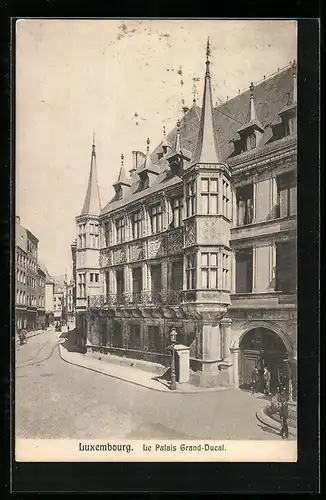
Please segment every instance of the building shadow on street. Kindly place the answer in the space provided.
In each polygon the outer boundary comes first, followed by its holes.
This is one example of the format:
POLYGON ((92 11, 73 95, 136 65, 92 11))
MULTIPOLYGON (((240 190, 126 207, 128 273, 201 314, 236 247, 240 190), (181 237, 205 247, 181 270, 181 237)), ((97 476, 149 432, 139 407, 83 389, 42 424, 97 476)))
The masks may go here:
POLYGON ((59 338, 64 340, 65 341, 61 343, 61 346, 65 348, 68 352, 73 352, 84 353, 85 350, 77 345, 76 340, 76 331, 75 329, 68 332, 62 332, 59 338))

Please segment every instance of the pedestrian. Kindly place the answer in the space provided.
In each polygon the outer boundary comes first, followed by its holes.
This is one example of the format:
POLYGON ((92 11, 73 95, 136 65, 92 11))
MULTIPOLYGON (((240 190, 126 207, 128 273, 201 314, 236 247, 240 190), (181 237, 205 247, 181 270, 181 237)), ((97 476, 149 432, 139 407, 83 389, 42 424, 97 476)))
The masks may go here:
POLYGON ((280 414, 281 421, 282 425, 280 433, 280 436, 284 439, 288 439, 289 437, 289 432, 287 420, 288 420, 288 405, 286 397, 284 392, 282 392, 281 397, 279 414, 280 414))
POLYGON ((270 387, 271 383, 271 375, 267 367, 265 365, 263 374, 264 388, 264 394, 266 395, 270 395, 271 393, 270 387))
POLYGON ((253 394, 258 392, 259 390, 260 380, 260 376, 259 371, 257 365, 252 372, 251 379, 251 393, 253 394))

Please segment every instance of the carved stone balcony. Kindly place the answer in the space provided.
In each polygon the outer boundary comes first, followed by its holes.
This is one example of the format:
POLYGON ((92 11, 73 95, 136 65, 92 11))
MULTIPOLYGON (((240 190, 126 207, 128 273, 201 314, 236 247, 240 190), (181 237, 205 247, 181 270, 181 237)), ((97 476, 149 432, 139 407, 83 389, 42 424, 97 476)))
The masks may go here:
POLYGON ((88 308, 101 308, 106 304, 105 297, 104 295, 94 295, 92 296, 88 296, 88 308))
POLYGON ((182 295, 182 290, 169 290, 164 292, 148 291, 144 291, 132 293, 114 294, 108 294, 106 302, 109 306, 121 306, 119 305, 131 306, 170 305, 177 305, 181 303, 182 295))

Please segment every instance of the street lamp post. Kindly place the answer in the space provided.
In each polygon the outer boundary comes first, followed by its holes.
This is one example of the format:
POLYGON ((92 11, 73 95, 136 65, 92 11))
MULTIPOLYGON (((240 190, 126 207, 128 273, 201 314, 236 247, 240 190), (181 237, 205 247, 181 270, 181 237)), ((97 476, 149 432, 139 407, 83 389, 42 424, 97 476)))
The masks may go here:
POLYGON ((177 334, 176 330, 173 328, 170 333, 171 347, 172 351, 171 366, 171 378, 170 389, 172 390, 176 390, 176 381, 175 362, 175 351, 174 346, 176 342, 176 338, 177 334))

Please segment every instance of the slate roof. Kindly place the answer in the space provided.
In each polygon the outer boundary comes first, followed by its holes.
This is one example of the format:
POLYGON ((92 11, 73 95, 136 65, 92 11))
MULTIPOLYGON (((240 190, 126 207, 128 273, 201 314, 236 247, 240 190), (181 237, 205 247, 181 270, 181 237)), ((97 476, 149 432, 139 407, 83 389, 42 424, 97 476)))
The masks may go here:
MULTIPOLYGON (((257 155, 257 150, 261 150, 272 137, 272 125, 278 117, 278 113, 292 101, 293 93, 293 74, 292 67, 288 67, 255 85, 254 91, 256 115, 258 120, 265 130, 260 141, 259 147, 253 150, 257 155)), ((222 161, 228 162, 232 169, 234 146, 232 140, 236 137, 237 131, 246 123, 247 119, 250 100, 250 91, 248 87, 248 90, 214 108, 215 123, 222 161)), ((151 154, 152 162, 160 167, 161 173, 149 188, 139 192, 138 175, 133 173, 132 186, 126 190, 123 199, 109 202, 102 210, 102 215, 113 211, 133 201, 147 196, 152 193, 179 183, 181 180, 178 176, 172 177, 167 172, 168 163, 165 158, 158 159, 162 149, 162 141, 151 154)), ((195 102, 190 109, 182 118, 180 128, 181 141, 182 147, 188 149, 193 155, 196 146, 201 114, 201 109, 195 102)), ((167 134, 166 139, 169 143, 175 145, 177 126, 167 134)), ((236 156, 236 161, 240 160, 241 154, 236 156)), ((244 157, 248 158, 248 151, 244 157)))

